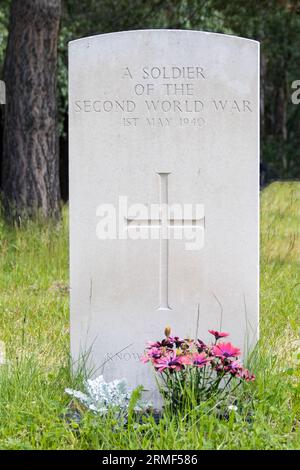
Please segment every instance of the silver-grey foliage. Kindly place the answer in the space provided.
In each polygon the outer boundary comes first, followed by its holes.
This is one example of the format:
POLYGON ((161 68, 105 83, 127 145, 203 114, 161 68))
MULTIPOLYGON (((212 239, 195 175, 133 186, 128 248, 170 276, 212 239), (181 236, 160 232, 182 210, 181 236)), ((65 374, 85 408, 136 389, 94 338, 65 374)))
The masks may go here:
MULTIPOLYGON (((118 380, 118 379, 108 382, 105 381, 102 375, 101 375, 96 378, 86 380, 84 384, 85 391, 83 392, 67 388, 64 390, 67 394, 75 398, 88 409, 99 414, 106 414, 110 408, 117 408, 126 411, 128 408, 132 392, 128 388, 127 383, 125 379, 118 380)), ((149 408, 150 404, 139 401, 135 408, 135 411, 142 411, 149 408)))

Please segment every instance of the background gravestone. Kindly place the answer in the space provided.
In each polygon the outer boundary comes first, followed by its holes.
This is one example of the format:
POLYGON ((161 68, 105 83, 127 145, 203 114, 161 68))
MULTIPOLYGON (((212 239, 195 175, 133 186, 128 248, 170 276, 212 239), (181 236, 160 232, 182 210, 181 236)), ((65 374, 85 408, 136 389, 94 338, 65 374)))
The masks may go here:
POLYGON ((5 84, 5 82, 0 80, 0 105, 3 104, 7 103, 6 102, 5 84))
MULTIPOLYGON (((71 299, 71 348, 74 361, 83 353, 90 350, 90 363, 109 380, 126 376, 131 386, 142 383, 153 391, 155 386, 152 374, 139 360, 146 341, 160 339, 167 324, 176 335, 208 338, 207 328, 222 329, 231 333, 231 340, 245 351, 256 342, 258 327, 258 251, 259 59, 259 44, 252 40, 217 34, 192 31, 160 30, 146 30, 100 35, 71 42, 69 50, 70 118, 70 227, 71 299), (192 215, 190 222, 202 237, 204 244, 200 250, 187 250, 186 239, 161 240, 161 220, 154 221, 158 235, 155 239, 99 239, 97 233, 103 214, 100 204, 114 205, 123 236, 138 227, 148 230, 149 220, 137 213, 119 213, 119 196, 127 197, 129 206, 140 203, 148 206, 154 203, 203 204, 203 213, 192 215)), ((180 228, 180 221, 169 221, 170 229, 180 228)))

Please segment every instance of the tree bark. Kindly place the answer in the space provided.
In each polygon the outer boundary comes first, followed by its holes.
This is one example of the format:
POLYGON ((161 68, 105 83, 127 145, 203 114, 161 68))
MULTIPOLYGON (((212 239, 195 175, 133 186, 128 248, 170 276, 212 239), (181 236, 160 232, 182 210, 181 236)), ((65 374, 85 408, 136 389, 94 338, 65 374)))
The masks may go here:
POLYGON ((5 61, 4 74, 6 85, 6 107, 5 112, 2 175, 2 186, 5 212, 12 221, 24 217, 31 217, 39 213, 46 217, 60 218, 59 161, 57 119, 57 100, 56 89, 57 53, 59 26, 61 11, 61 0, 12 0, 11 6, 9 35, 5 61))

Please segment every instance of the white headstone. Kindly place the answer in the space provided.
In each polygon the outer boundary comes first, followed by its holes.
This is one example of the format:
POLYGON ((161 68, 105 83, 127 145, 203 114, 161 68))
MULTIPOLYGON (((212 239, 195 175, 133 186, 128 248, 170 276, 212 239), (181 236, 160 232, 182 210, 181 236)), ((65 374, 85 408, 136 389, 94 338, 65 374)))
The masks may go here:
POLYGON ((74 361, 88 351, 90 363, 109 380, 125 377, 131 386, 142 384, 152 391, 156 388, 153 375, 139 360, 146 342, 162 338, 165 326, 170 325, 173 333, 182 336, 208 338, 208 328, 230 331, 232 341, 245 351, 256 342, 258 327, 258 250, 259 58, 259 45, 256 41, 225 35, 193 31, 169 30, 145 30, 100 35, 71 42, 69 52, 70 82, 70 186, 71 348, 74 361))
POLYGON ((6 104, 6 95, 5 86, 5 82, 0 80, 0 104, 6 104))

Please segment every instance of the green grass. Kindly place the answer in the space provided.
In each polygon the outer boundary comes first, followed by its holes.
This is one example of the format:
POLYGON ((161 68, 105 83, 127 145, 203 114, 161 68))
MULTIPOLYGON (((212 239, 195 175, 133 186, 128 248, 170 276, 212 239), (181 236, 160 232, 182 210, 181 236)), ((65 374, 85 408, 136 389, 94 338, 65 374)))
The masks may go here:
POLYGON ((300 183, 290 183, 275 183, 263 191, 261 201, 261 339, 249 365, 257 376, 256 382, 238 392, 243 411, 230 416, 229 421, 218 419, 211 410, 211 404, 203 404, 200 410, 191 412, 188 420, 174 416, 166 416, 157 426, 151 417, 140 426, 133 421, 126 429, 120 426, 113 416, 103 419, 86 412, 80 427, 74 423, 68 424, 63 417, 70 400, 64 393, 64 387, 80 387, 81 377, 71 377, 69 363, 68 272, 67 209, 64 210, 64 220, 59 228, 32 223, 17 229, 10 228, 0 221, 0 340, 5 343, 7 364, 0 366, 0 449, 259 449, 300 449, 300 343, 299 339, 300 293, 300 183))

